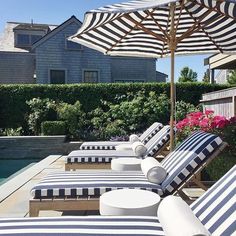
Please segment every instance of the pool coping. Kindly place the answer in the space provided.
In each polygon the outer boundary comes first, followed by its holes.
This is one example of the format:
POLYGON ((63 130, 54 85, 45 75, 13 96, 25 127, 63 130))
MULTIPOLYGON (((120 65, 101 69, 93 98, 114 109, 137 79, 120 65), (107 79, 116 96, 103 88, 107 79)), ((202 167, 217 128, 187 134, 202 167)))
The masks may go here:
POLYGON ((0 203, 2 202, 8 197, 24 185, 37 175, 42 171, 48 166, 63 156, 60 155, 51 155, 47 157, 39 162, 35 164, 31 167, 20 173, 19 174, 8 181, 4 183, 0 186, 0 203))

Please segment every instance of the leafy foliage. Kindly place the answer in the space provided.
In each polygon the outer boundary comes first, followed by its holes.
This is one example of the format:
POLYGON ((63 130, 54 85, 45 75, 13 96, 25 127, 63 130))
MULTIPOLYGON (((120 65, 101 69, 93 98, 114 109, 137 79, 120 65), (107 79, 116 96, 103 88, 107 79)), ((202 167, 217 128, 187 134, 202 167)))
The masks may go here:
POLYGON ((201 80, 205 83, 210 83, 210 78, 209 73, 205 72, 204 75, 203 80, 201 80))
POLYGON ((236 85, 236 70, 231 70, 229 76, 228 74, 227 82, 232 85, 236 85))
POLYGON ((71 137, 80 137, 81 132, 82 134, 82 129, 85 115, 81 108, 81 103, 78 101, 73 105, 65 103, 60 103, 57 108, 58 116, 60 120, 64 121, 67 127, 69 134, 73 136, 71 137))
POLYGON ((193 70, 188 67, 184 67, 181 71, 180 73, 180 77, 179 77, 178 81, 182 83, 187 82, 197 82, 197 73, 193 71, 193 70))
POLYGON ((34 135, 39 135, 41 132, 41 124, 43 121, 50 120, 56 120, 57 115, 56 114, 56 105, 55 101, 48 99, 33 98, 32 100, 28 101, 26 101, 26 104, 29 105, 30 109, 30 113, 27 118, 28 124, 30 129, 34 135))
MULTIPOLYGON (((28 134, 28 123, 26 117, 31 111, 26 102, 34 98, 49 99, 57 103, 62 102, 70 104, 74 104, 76 101, 80 101, 82 110, 86 113, 88 113, 99 107, 103 106, 102 101, 106 101, 113 104, 117 104, 127 99, 131 99, 142 90, 146 96, 152 91, 158 95, 165 92, 169 98, 170 85, 167 83, 133 83, 131 84, 90 84, 68 85, 0 85, 0 128, 13 128, 22 127, 23 133, 28 134)), ((215 91, 222 89, 230 88, 230 85, 223 85, 200 83, 176 83, 177 97, 177 101, 181 100, 185 102, 190 103, 196 106, 199 102, 203 93, 215 91)))
POLYGON ((41 123, 41 128, 43 136, 44 135, 65 135, 66 133, 66 125, 64 121, 45 121, 41 123))
POLYGON ((201 110, 201 107, 199 106, 194 106, 193 104, 187 103, 183 101, 177 101, 176 104, 176 112, 175 117, 177 118, 175 118, 177 122, 185 118, 188 113, 196 112, 201 110))

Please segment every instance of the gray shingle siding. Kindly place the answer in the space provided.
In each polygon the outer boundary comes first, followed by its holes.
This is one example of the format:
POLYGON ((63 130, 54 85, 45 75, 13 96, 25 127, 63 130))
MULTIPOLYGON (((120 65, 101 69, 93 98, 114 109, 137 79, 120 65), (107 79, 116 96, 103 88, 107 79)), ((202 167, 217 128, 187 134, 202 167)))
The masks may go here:
POLYGON ((33 54, 27 53, 4 52, 0 52, 0 83, 3 84, 11 84, 15 83, 18 84, 25 83, 31 84, 35 83, 34 77, 35 57, 33 54))
POLYGON ((132 58, 112 57, 111 61, 112 69, 112 81, 114 82, 117 80, 130 80, 141 81, 148 82, 146 81, 152 82, 156 81, 156 73, 155 69, 156 65, 156 60, 154 59, 142 58, 132 58))
POLYGON ((62 30, 47 40, 36 48, 36 65, 37 83, 45 84, 50 83, 49 78, 49 69, 65 69, 67 73, 67 83, 79 83, 83 82, 83 70, 91 69, 100 70, 100 82, 110 82, 111 75, 110 62, 110 58, 94 50, 82 46, 82 50, 70 50, 66 49, 65 38, 77 32, 79 26, 77 22, 73 22, 68 25, 62 30))
POLYGON ((14 28, 23 23, 8 23, 3 37, 0 41, 0 83, 35 83, 34 74, 36 72, 36 83, 41 84, 50 84, 50 70, 66 70, 66 83, 84 83, 84 71, 89 70, 87 71, 95 70, 99 72, 99 83, 115 82, 116 80, 123 81, 136 81, 153 82, 157 81, 156 74, 156 59, 141 58, 115 57, 106 56, 99 52, 82 46, 81 50, 71 50, 66 48, 66 38, 76 33, 81 25, 81 22, 73 16, 72 17, 57 27, 53 29, 41 39, 32 46, 33 50, 29 49, 31 53, 26 50, 14 47, 14 28))

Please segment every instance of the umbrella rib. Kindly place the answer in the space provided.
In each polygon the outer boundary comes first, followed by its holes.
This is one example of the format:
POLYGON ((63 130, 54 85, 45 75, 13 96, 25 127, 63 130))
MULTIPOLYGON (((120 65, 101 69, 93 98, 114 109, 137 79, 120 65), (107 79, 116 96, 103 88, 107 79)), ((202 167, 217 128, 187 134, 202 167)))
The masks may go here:
MULTIPOLYGON (((198 22, 198 26, 200 30, 201 29, 206 35, 215 46, 221 53, 223 52, 221 48, 217 45, 213 38, 207 33, 203 27, 202 28, 201 22, 198 22)), ((196 19, 191 15, 193 14, 189 12, 187 8, 186 10, 189 14, 190 16, 195 22, 196 24, 196 19)), ((212 20, 211 22, 209 22, 203 26, 210 25, 208 24, 212 23, 212 20)), ((222 17, 221 15, 220 17, 222 17)))
MULTIPOLYGON (((136 22, 138 21, 132 20, 134 19, 130 17, 128 13, 127 13, 122 16, 129 20, 135 24, 135 26, 122 37, 113 45, 105 52, 107 52, 111 51, 114 47, 122 41, 122 39, 124 39, 135 27, 139 26, 139 27, 143 25, 141 23, 150 15, 147 15, 147 16, 143 18, 141 22, 136 22)), ((144 27, 142 27, 142 30, 146 29, 145 33, 146 32, 148 32, 148 33, 153 35, 155 37, 161 37, 158 39, 162 41, 164 39, 160 38, 162 37, 158 35, 151 31, 150 31, 144 27)))
POLYGON ((175 31, 175 35, 177 32, 177 31, 179 24, 183 9, 184 9, 184 1, 182 1, 181 4, 180 13, 176 24, 175 31))
POLYGON ((148 10, 147 13, 153 20, 158 27, 165 36, 167 39, 168 41, 170 38, 169 36, 166 32, 161 26, 158 22, 148 10))
POLYGON ((196 4, 203 7, 204 8, 206 8, 212 12, 213 12, 213 11, 218 13, 227 17, 229 17, 235 20, 235 17, 233 17, 218 10, 217 7, 221 6, 219 5, 225 2, 225 0, 217 0, 216 6, 213 8, 211 8, 207 6, 204 4, 200 3, 196 1, 195 2, 196 4))
POLYGON ((148 34, 149 34, 155 37, 155 38, 164 42, 165 40, 161 35, 157 34, 143 26, 141 23, 142 22, 138 22, 132 18, 128 15, 123 16, 126 18, 135 24, 135 25, 148 34))
MULTIPOLYGON (((211 11, 209 11, 209 10, 204 13, 197 21, 188 10, 186 7, 185 9, 189 14, 194 21, 194 23, 192 27, 179 37, 178 36, 177 43, 181 42, 184 38, 188 37, 194 33, 197 32, 195 31, 201 28, 201 21, 211 13, 211 11)), ((212 20, 207 22, 207 23, 203 25, 206 26, 222 17, 223 16, 219 16, 216 18, 212 19, 212 20)))

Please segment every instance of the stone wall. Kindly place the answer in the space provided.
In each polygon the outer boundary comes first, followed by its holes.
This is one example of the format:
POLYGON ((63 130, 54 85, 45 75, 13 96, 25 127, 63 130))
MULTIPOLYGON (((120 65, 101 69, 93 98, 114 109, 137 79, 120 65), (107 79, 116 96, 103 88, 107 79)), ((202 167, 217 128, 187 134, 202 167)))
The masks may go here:
POLYGON ((36 158, 34 159, 44 158, 50 155, 66 155, 73 150, 79 149, 81 142, 66 142, 65 136, 17 136, 7 137, 3 136, 5 137, 0 137, 0 159, 5 159, 9 158, 13 159, 26 158, 36 158))

